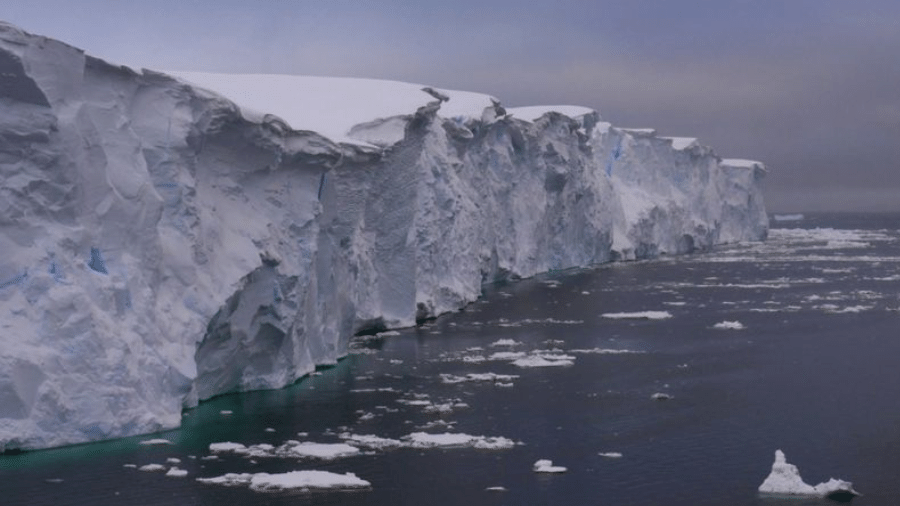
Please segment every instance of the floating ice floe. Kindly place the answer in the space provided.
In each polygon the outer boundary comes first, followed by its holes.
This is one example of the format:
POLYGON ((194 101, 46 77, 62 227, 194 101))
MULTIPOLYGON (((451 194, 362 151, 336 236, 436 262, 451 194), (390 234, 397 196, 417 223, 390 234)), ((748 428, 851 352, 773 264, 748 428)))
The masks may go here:
POLYGON ((512 339, 500 339, 490 344, 490 346, 495 347, 509 347, 521 345, 521 343, 512 339))
POLYGON ((396 402, 402 404, 410 406, 429 406, 432 404, 431 401, 424 399, 397 399, 396 402))
POLYGON ((447 402, 431 404, 431 405, 424 407, 423 412, 428 413, 433 413, 446 414, 458 409, 464 409, 470 406, 466 403, 458 399, 447 402))
POLYGON ((401 438, 411 447, 417 448, 452 447, 471 447, 479 449, 506 449, 511 448, 517 444, 510 439, 503 437, 495 437, 475 436, 462 433, 454 433, 432 434, 421 432, 415 432, 401 438))
POLYGON ((214 453, 225 452, 242 453, 246 451, 247 447, 243 444, 231 442, 220 442, 218 443, 211 443, 209 446, 209 450, 214 453))
POLYGON ((623 454, 618 452, 602 452, 598 455, 607 458, 620 458, 624 455, 623 454))
POLYGON ((252 490, 260 492, 292 490, 341 489, 360 489, 369 488, 371 484, 352 473, 340 474, 323 471, 310 470, 312 471, 295 471, 277 474, 261 473, 229 473, 221 476, 209 478, 197 478, 197 481, 202 483, 229 486, 248 486, 252 490))
POLYGON ((495 324, 500 327, 510 328, 511 327, 521 327, 526 325, 543 324, 566 325, 576 325, 583 324, 584 320, 559 320, 554 318, 538 319, 527 319, 511 321, 502 318, 495 324))
POLYGON ((358 448, 342 443, 328 444, 290 440, 277 447, 270 444, 260 444, 248 446, 239 443, 227 442, 210 444, 209 448, 212 453, 232 453, 252 458, 314 458, 329 460, 351 456, 360 453, 358 448))
POLYGON ((573 349, 567 350, 568 353, 583 354, 640 354, 645 352, 632 350, 622 349, 613 349, 595 348, 590 349, 573 349))
POLYGON ((383 438, 375 435, 360 435, 348 433, 343 433, 338 436, 348 443, 360 447, 373 450, 378 450, 390 448, 396 448, 404 446, 404 442, 396 439, 383 438))
POLYGON ((567 355, 539 354, 528 356, 513 361, 512 364, 518 367, 523 368, 548 367, 570 366, 574 364, 575 357, 567 355))
POLYGON ((148 446, 153 446, 170 445, 173 443, 166 439, 152 439, 148 440, 142 441, 138 444, 148 446))
POLYGON ((725 329, 738 330, 745 329, 745 326, 741 322, 737 321, 727 321, 727 320, 715 324, 712 328, 719 329, 725 329))
POLYGON ((825 306, 833 306, 833 308, 826 309, 828 313, 837 314, 859 313, 870 310, 874 308, 874 306, 859 305, 855 306, 850 306, 839 309, 832 305, 822 305, 825 306))
POLYGON ((659 320, 673 317, 671 313, 667 311, 643 311, 641 312, 628 312, 606 313, 600 315, 604 318, 613 319, 642 319, 659 320))
POLYGON ((368 388, 354 389, 348 391, 351 393, 368 393, 395 392, 399 391, 391 387, 382 387, 380 388, 368 388))
POLYGON ((464 376, 458 376, 450 374, 440 374, 442 383, 449 384, 454 384, 466 382, 491 382, 495 383, 500 382, 509 382, 520 377, 517 375, 506 375, 493 373, 489 372, 490 373, 469 373, 464 376))
POLYGON ((159 464, 149 464, 138 467, 138 470, 148 472, 159 472, 167 470, 166 466, 159 464))
POLYGON ((496 352, 489 356, 487 360, 504 360, 509 361, 514 365, 522 368, 547 367, 570 366, 574 364, 575 356, 563 354, 560 350, 536 350, 529 353, 523 352, 514 352, 510 351, 496 352))
POLYGON ((496 352, 487 357, 487 360, 508 360, 510 361, 519 359, 528 355, 524 352, 500 351, 502 352, 496 352))
POLYGON ((430 421, 424 424, 415 426, 415 430, 416 429, 420 431, 440 429, 451 429, 455 426, 457 422, 453 421, 448 421, 441 419, 436 420, 430 421))
POLYGON ((329 460, 356 455, 361 451, 357 448, 343 443, 326 444, 320 443, 304 442, 296 445, 285 446, 284 448, 292 454, 302 457, 308 457, 329 460))
POLYGON ((669 394, 665 393, 658 392, 651 395, 651 399, 656 400, 669 400, 673 398, 673 396, 669 394))
POLYGON ((167 471, 165 475, 169 477, 176 477, 180 478, 188 476, 188 471, 181 469, 177 467, 172 467, 167 471))
POLYGON ((860 494, 853 489, 852 483, 832 478, 827 482, 812 486, 804 482, 801 477, 798 468, 794 465, 787 463, 784 453, 780 450, 776 450, 771 472, 758 489, 762 494, 794 496, 805 496, 826 497, 839 500, 848 500, 860 494))
POLYGON ((542 459, 535 462, 533 466, 533 471, 540 473, 563 473, 567 471, 567 467, 557 466, 553 466, 552 460, 542 459))

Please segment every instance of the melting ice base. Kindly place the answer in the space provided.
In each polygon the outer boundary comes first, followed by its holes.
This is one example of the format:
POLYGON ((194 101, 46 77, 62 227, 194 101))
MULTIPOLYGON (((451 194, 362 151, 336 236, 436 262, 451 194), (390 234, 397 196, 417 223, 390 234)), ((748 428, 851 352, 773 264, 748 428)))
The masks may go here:
MULTIPOLYGON (((0 61, 4 82, 0 113, 0 316, 0 449, 39 448, 145 433, 179 426, 182 408, 225 392, 281 387, 346 354, 352 334, 407 326, 476 301, 484 282, 624 259, 650 258, 765 237, 767 225, 759 185, 764 169, 756 162, 722 159, 692 140, 658 137, 653 131, 617 129, 584 108, 552 107, 505 110, 487 95, 428 89, 406 83, 276 76, 167 75, 112 65, 72 47, 1 24, 0 61)), ((525 358, 521 366, 565 365, 561 360, 525 358)))

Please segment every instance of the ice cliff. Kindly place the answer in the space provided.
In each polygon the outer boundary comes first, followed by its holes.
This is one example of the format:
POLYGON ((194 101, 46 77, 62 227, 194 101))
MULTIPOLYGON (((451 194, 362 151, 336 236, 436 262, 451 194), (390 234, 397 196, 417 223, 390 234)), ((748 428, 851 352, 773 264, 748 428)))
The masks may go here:
POLYGON ((723 160, 691 139, 658 137, 653 131, 616 129, 592 111, 575 107, 505 109, 490 96, 383 81, 272 76, 171 75, 109 64, 62 43, 0 25, 0 450, 40 448, 143 433, 179 426, 182 408, 223 392, 280 387, 345 354, 349 338, 357 332, 412 325, 418 320, 456 309, 478 298, 483 283, 500 278, 531 276, 542 271, 704 249, 716 244, 764 238, 767 222, 758 183, 765 169, 756 162, 723 160))

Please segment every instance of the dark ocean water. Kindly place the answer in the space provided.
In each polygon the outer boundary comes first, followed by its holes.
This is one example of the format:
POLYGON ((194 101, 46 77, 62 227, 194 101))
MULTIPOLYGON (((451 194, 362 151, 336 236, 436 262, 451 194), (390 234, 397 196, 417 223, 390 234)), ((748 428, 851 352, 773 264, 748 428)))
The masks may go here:
POLYGON ((155 435, 174 444, 150 448, 137 443, 147 437, 0 457, 0 505, 142 505, 319 504, 364 505, 542 505, 546 504, 751 505, 826 503, 760 497, 756 490, 770 470, 775 449, 782 449, 811 485, 832 477, 850 480, 864 496, 853 501, 858 505, 900 504, 900 255, 900 215, 842 215, 808 215, 801 221, 774 222, 769 242, 736 246, 692 256, 553 273, 533 279, 488 287, 483 300, 423 327, 359 344, 356 353, 287 389, 219 397, 187 413, 181 430, 155 435), (209 443, 226 441, 280 445, 289 439, 337 444, 341 431, 396 439, 422 431, 508 437, 523 444, 504 450, 394 448, 329 461, 224 455, 209 461, 209 443), (351 492, 258 493, 245 488, 201 484, 195 479, 232 473, 275 473, 312 469, 354 474, 372 483, 371 489, 351 492), (507 360, 479 360, 498 351, 552 350, 575 358, 571 366, 519 368, 507 360), (440 374, 489 373, 517 375, 511 387, 489 382, 444 383, 440 374), (189 476, 178 479, 122 466, 165 462, 176 457, 189 476), (666 310, 672 317, 661 319, 612 319, 603 314, 666 310), (458 405, 436 414, 397 400, 414 399, 458 405), (531 471, 538 458, 569 468, 565 474, 543 475, 531 471), (636 353, 582 353, 594 348, 631 351, 636 353), (721 322, 741 322, 743 329, 717 329, 721 322), (490 346, 502 338, 516 341, 515 346, 490 346), (670 394, 670 400, 652 400, 654 393, 670 394), (621 452, 622 458, 603 457, 601 452, 621 452), (493 486, 505 486, 506 492, 485 491, 493 486))

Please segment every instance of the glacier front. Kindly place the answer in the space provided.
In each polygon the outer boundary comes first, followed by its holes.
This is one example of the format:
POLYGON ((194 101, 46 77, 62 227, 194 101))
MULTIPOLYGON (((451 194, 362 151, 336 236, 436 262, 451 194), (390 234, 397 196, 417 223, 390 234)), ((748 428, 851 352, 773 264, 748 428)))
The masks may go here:
POLYGON ((592 110, 578 107, 505 108, 491 96, 385 81, 284 76, 173 75, 112 65, 65 44, 0 23, 0 450, 41 448, 146 433, 179 426, 183 408, 224 392, 281 387, 344 355, 354 333, 407 326, 476 301, 485 282, 572 267, 690 252, 719 244, 765 238, 767 221, 759 183, 765 171, 761 163, 723 159, 693 139, 660 137, 654 131, 614 128, 592 110))

